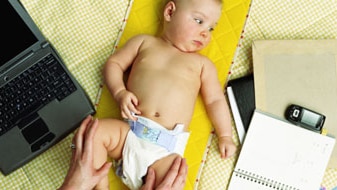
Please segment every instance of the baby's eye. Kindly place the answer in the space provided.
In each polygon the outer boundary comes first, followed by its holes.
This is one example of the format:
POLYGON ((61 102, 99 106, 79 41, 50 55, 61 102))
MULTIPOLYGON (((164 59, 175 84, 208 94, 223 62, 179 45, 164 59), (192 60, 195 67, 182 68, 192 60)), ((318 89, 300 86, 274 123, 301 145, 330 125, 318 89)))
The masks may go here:
POLYGON ((212 27, 210 27, 208 28, 209 32, 210 32, 214 31, 214 28, 212 27))
POLYGON ((199 24, 202 24, 203 22, 203 20, 197 18, 193 19, 199 24))

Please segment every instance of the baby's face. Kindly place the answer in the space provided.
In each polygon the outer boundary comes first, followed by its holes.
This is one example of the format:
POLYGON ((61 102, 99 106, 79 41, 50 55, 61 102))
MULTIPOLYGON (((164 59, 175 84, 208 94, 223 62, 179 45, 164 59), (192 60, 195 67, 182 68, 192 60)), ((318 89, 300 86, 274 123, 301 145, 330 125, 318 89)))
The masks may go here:
POLYGON ((211 37, 211 33, 214 29, 221 15, 221 4, 213 0, 177 0, 176 8, 172 15, 171 19, 166 25, 164 33, 169 41, 178 49, 184 52, 195 52, 200 50, 207 46, 210 41, 211 37))

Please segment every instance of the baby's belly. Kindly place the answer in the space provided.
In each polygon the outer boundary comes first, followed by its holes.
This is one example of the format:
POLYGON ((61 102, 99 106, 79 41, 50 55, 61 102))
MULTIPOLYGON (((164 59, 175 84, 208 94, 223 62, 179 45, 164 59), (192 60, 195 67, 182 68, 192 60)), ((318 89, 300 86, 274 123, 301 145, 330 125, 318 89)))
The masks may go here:
POLYGON ((187 78, 180 76, 173 76, 168 73, 160 73, 163 75, 158 75, 158 73, 148 73, 148 74, 133 78, 129 78, 128 85, 128 89, 135 94, 138 99, 138 110, 141 111, 141 115, 157 122, 169 129, 173 129, 176 124, 183 124, 187 127, 191 119, 194 109, 195 101, 199 91, 199 86, 195 77, 187 78))
POLYGON ((155 121, 163 126, 168 129, 172 129, 174 128, 176 124, 184 124, 186 129, 187 128, 190 122, 193 112, 194 108, 194 104, 193 104, 186 100, 183 104, 181 101, 168 101, 167 99, 163 98, 161 101, 149 98, 145 98, 147 99, 145 100, 140 99, 138 108, 141 112, 141 115, 154 121, 155 121))

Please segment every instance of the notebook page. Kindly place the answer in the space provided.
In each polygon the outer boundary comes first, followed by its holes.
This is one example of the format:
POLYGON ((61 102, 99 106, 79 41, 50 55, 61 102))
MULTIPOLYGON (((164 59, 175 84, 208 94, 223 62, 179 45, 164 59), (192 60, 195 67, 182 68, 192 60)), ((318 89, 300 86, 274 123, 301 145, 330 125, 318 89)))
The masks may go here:
POLYGON ((266 115, 260 112, 255 111, 246 137, 235 168, 236 172, 239 169, 276 181, 279 183, 305 190, 318 190, 334 145, 334 139, 299 127, 278 119, 266 115))
MULTIPOLYGON (((262 111, 270 113, 279 117, 283 117, 285 108, 291 103, 302 105, 325 115, 326 119, 323 127, 328 130, 331 135, 337 137, 337 122, 336 118, 337 112, 337 43, 337 39, 327 40, 313 40, 255 40, 252 45, 254 76, 254 80, 256 108, 262 111)), ((337 146, 335 146, 328 167, 337 168, 337 146)))

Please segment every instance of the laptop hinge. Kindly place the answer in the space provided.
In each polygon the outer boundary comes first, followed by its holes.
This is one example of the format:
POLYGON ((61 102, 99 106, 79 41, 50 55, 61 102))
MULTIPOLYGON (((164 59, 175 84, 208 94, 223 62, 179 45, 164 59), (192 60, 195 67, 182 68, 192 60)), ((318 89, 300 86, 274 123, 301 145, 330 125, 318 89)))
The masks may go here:
POLYGON ((28 53, 21 58, 19 60, 16 64, 16 65, 21 63, 34 55, 34 52, 32 51, 28 53))
MULTIPOLYGON (((28 59, 34 55, 34 53, 35 52, 31 51, 29 52, 14 62, 14 64, 9 65, 2 70, 6 72, 0 72, 0 75, 4 74, 9 73, 21 63, 28 59)), ((3 80, 6 81, 10 80, 12 76, 4 76, 3 80)))
POLYGON ((42 48, 46 48, 49 44, 48 42, 43 42, 41 45, 42 48))

